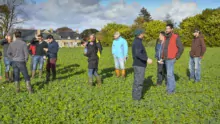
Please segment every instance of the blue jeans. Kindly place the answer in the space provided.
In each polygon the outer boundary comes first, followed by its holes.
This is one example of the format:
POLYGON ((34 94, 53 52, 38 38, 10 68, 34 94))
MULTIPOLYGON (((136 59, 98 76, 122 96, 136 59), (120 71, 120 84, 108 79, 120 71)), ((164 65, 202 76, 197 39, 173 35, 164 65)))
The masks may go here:
POLYGON ((115 69, 119 69, 124 70, 125 68, 125 62, 124 58, 119 58, 114 56, 115 68, 115 69))
POLYGON ((167 91, 169 94, 175 92, 176 83, 174 73, 174 66, 176 59, 172 59, 170 60, 165 60, 166 67, 167 71, 167 91))
POLYGON ((34 56, 33 57, 33 66, 32 70, 35 71, 37 69, 37 65, 39 62, 39 70, 42 70, 43 69, 44 61, 44 60, 43 56, 40 56, 36 55, 34 56))
POLYGON ((9 72, 10 71, 11 61, 6 57, 4 57, 5 70, 5 72, 9 72))
POLYGON ((190 57, 189 66, 190 75, 190 79, 196 80, 195 81, 195 82, 199 82, 201 78, 200 76, 201 74, 201 58, 197 57, 190 57))
POLYGON ((99 76, 97 72, 99 70, 96 68, 92 69, 90 69, 88 70, 88 74, 89 78, 92 78, 94 74, 95 77, 99 76))
POLYGON ((19 62, 13 61, 15 62, 12 62, 14 77, 14 81, 17 82, 20 80, 20 71, 22 73, 25 80, 26 81, 30 81, 30 77, 29 77, 27 69, 26 64, 25 62, 19 62))

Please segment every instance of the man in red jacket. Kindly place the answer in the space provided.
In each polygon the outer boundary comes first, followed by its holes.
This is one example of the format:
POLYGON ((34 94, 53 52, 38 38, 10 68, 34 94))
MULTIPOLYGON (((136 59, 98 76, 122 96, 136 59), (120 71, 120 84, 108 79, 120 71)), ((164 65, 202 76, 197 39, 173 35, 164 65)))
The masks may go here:
POLYGON ((163 45, 162 57, 165 61, 167 72, 167 93, 170 94, 174 93, 175 91, 175 85, 176 83, 174 75, 174 67, 175 61, 179 59, 184 50, 183 46, 180 40, 179 36, 173 33, 173 25, 171 24, 167 24, 166 29, 166 39, 164 44, 163 45))
POLYGON ((200 29, 196 29, 193 35, 194 35, 194 38, 192 42, 190 54, 189 68, 190 72, 190 80, 195 80, 193 81, 198 82, 200 81, 201 69, 201 60, 206 51, 206 46, 204 40, 204 38, 199 30, 200 29))

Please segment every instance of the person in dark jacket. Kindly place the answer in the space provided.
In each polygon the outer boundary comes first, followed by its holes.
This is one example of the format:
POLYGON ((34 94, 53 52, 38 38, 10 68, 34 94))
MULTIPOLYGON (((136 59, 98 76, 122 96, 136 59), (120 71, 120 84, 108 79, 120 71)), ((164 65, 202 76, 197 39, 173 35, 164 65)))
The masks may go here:
POLYGON ((92 87, 93 83, 93 74, 96 78, 98 86, 101 86, 101 79, 99 75, 98 74, 98 65, 99 59, 98 54, 97 54, 99 50, 99 46, 97 42, 95 42, 97 41, 93 39, 93 36, 90 36, 90 40, 87 44, 86 46, 86 50, 84 51, 84 55, 88 57, 88 75, 89 77, 88 82, 92 87))
POLYGON ((33 60, 34 56, 36 53, 36 43, 38 42, 36 38, 33 38, 28 46, 29 53, 31 57, 30 68, 30 72, 32 72, 33 68, 33 60))
POLYGON ((192 42, 190 54, 189 68, 190 72, 190 80, 194 80, 195 82, 199 82, 201 77, 201 60, 203 57, 206 51, 206 46, 204 40, 204 38, 199 30, 200 29, 196 29, 193 35, 194 35, 194 38, 192 42))
POLYGON ((180 58, 184 50, 184 48, 180 40, 180 37, 177 35, 173 33, 173 25, 171 24, 167 24, 166 29, 166 39, 163 48, 162 55, 162 59, 165 60, 166 67, 167 71, 167 93, 170 94, 174 93, 175 91, 176 83, 174 75, 174 65, 177 59, 178 60, 180 58))
POLYGON ((96 47, 97 45, 98 50, 97 54, 100 59, 101 54, 103 49, 100 41, 96 39, 96 38, 95 34, 91 34, 89 37, 89 41, 88 42, 94 41, 93 42, 95 41, 96 43, 96 47))
POLYGON ((150 64, 152 63, 152 61, 149 57, 148 59, 147 53, 144 46, 143 45, 142 41, 144 36, 144 31, 140 29, 136 29, 135 32, 135 37, 134 41, 132 45, 132 54, 133 60, 134 76, 134 80, 132 94, 132 98, 135 100, 140 100, 142 96, 142 92, 144 80, 146 67, 147 67, 147 63, 150 64))
POLYGON ((39 35, 38 36, 38 42, 36 44, 36 52, 33 58, 33 65, 32 74, 32 78, 36 77, 35 76, 35 74, 37 67, 38 63, 39 65, 39 78, 41 78, 43 70, 44 61, 46 58, 46 53, 44 49, 44 48, 48 48, 48 44, 43 40, 43 36, 41 34, 39 35))
POLYGON ((49 41, 48 48, 44 48, 44 49, 47 53, 47 58, 48 56, 46 71, 47 69, 46 80, 47 82, 50 81, 50 74, 52 69, 52 80, 55 80, 56 78, 56 68, 57 54, 59 49, 59 45, 58 44, 54 39, 52 35, 48 35, 47 38, 48 43, 49 41))
POLYGON ((162 48, 165 41, 165 32, 163 31, 161 31, 159 35, 159 38, 156 43, 155 48, 155 54, 156 52, 155 57, 157 60, 157 85, 162 85, 162 81, 166 78, 166 67, 165 62, 162 58, 162 49, 164 48, 162 48))
POLYGON ((26 64, 28 61, 28 49, 26 44, 21 38, 21 33, 20 31, 16 31, 15 34, 16 40, 9 45, 7 52, 8 57, 12 60, 13 71, 14 73, 14 79, 16 87, 16 92, 20 92, 20 85, 19 81, 20 73, 21 71, 26 82, 27 90, 28 88, 29 93, 33 93, 30 81, 30 76, 29 78, 28 71, 26 65, 26 64))
POLYGON ((11 75, 10 73, 9 75, 10 69, 11 64, 12 64, 10 59, 8 57, 7 52, 9 45, 12 41, 13 39, 12 40, 12 35, 10 34, 8 34, 4 37, 6 38, 2 40, 1 43, 1 44, 3 47, 4 62, 5 66, 5 78, 7 82, 9 81, 13 81, 13 71, 11 71, 11 75))

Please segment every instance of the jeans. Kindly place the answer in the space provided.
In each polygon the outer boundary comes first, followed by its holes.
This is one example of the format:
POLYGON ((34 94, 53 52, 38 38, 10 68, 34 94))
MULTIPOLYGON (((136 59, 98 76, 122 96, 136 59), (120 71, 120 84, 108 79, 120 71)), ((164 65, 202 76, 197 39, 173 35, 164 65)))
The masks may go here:
POLYGON ((115 67, 116 69, 120 69, 124 70, 125 68, 125 59, 123 58, 114 57, 115 67))
POLYGON ((161 85, 163 80, 166 79, 166 64, 161 64, 157 63, 157 84, 160 85, 161 85))
POLYGON ((144 67, 135 66, 133 67, 134 69, 134 80, 132 94, 132 98, 135 100, 140 100, 142 96, 143 85, 144 81, 145 73, 146 68, 144 67))
POLYGON ((89 78, 92 78, 94 74, 95 77, 99 76, 97 72, 98 72, 98 69, 96 68, 92 69, 88 69, 88 74, 89 78))
POLYGON ((46 66, 47 74, 47 79, 49 79, 51 70, 52 70, 53 78, 54 80, 56 77, 56 64, 57 58, 48 58, 47 63, 47 68, 46 66))
POLYGON ((5 70, 5 72, 9 72, 10 71, 11 61, 6 57, 4 57, 5 70))
POLYGON ((20 62, 14 61, 12 62, 14 77, 14 81, 17 82, 20 80, 20 72, 21 72, 25 80, 26 81, 30 81, 30 76, 29 78, 28 71, 26 66, 26 62, 20 62))
POLYGON ((33 57, 33 66, 32 70, 35 71, 37 69, 37 65, 39 62, 39 70, 42 70, 43 69, 44 61, 44 60, 43 56, 40 56, 36 55, 34 56, 33 57))
POLYGON ((201 77, 201 58, 197 57, 190 57, 189 66, 190 75, 190 79, 194 79, 196 81, 194 82, 199 82, 201 78, 200 75, 201 77))
POLYGON ((172 59, 170 60, 165 60, 167 72, 167 92, 170 93, 174 93, 175 91, 176 83, 174 73, 174 66, 176 59, 172 59))

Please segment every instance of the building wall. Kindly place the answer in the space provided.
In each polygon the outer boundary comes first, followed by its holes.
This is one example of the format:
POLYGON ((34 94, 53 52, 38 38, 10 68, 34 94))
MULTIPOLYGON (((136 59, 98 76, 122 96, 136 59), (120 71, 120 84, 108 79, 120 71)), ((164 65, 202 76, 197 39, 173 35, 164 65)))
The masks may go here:
POLYGON ((78 47, 78 45, 76 45, 82 41, 80 40, 56 40, 58 43, 60 47, 78 47))

